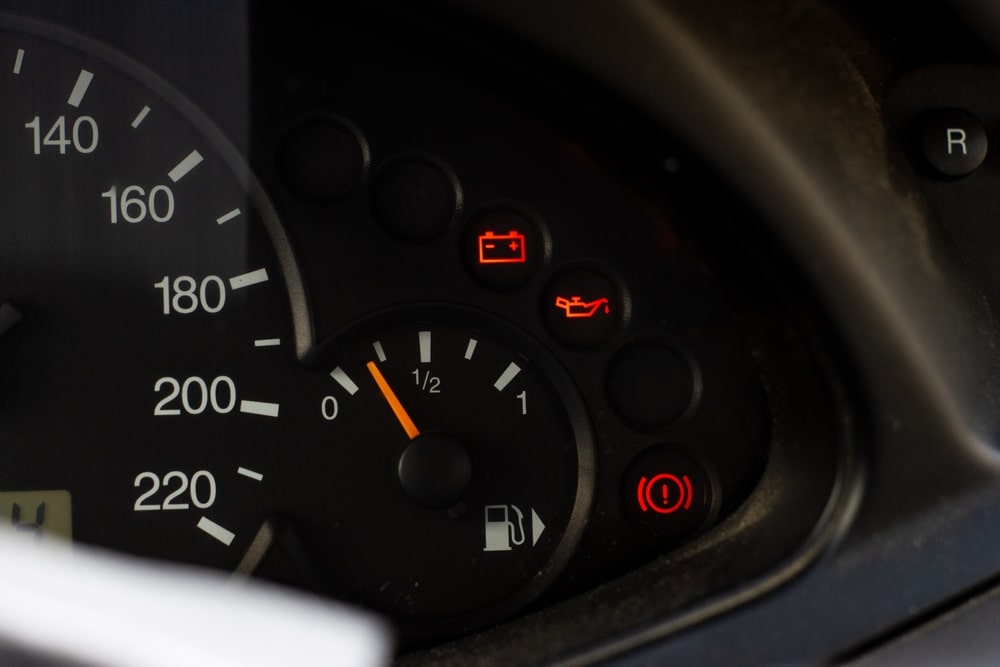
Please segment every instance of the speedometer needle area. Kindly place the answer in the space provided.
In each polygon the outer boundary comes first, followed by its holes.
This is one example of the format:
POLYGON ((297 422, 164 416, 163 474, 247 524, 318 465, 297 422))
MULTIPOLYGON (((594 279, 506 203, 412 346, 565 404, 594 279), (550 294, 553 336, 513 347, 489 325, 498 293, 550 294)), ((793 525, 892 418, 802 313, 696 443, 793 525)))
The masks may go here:
POLYGON ((410 440, 417 438, 421 433, 386 380, 376 365, 374 361, 368 361, 367 367, 379 388, 383 396, 391 408, 398 421, 405 431, 410 440))

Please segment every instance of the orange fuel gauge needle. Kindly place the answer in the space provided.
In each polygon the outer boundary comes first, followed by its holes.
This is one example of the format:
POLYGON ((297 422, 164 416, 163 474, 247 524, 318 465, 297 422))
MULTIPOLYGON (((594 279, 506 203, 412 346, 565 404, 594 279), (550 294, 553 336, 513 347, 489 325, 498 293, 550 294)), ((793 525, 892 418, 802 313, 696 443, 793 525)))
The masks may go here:
POLYGON ((368 361, 367 367, 385 399, 408 436, 412 440, 417 438, 421 433, 378 368, 374 361, 368 361))

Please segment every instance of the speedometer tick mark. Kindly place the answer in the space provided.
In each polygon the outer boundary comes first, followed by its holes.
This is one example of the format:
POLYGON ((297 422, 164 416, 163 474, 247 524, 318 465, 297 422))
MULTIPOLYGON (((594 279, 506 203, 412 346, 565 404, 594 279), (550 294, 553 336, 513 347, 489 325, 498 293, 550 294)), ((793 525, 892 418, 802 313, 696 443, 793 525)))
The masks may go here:
POLYGON ((267 339, 257 339, 253 342, 255 347, 276 347, 280 346, 280 338, 269 338, 267 339))
POLYGON ((373 344, 373 348, 375 352, 380 363, 384 363, 387 359, 387 357, 383 347, 381 341, 374 341, 373 344))
POLYGON ((130 125, 133 128, 138 128, 139 126, 151 111, 150 107, 144 105, 130 125))
POLYGON ((241 211, 238 207, 228 212, 217 218, 216 222, 221 225, 241 215, 241 211))
POLYGON ((244 467, 238 467, 237 472, 238 474, 256 481, 262 481, 263 477, 261 473, 255 471, 244 467))
POLYGON ((466 360, 470 360, 473 358, 478 342, 475 338, 470 338, 465 352, 464 357, 466 360))
POLYGON ((272 417, 278 417, 279 413, 280 405, 276 403, 245 400, 240 400, 240 411, 241 413, 272 417))
POLYGON ((94 77, 92 72, 85 70, 81 70, 74 86, 67 100, 67 104, 78 109, 94 77))
POLYGON ((172 182, 176 183, 186 175, 199 164, 204 160, 202 156, 196 149, 190 153, 173 168, 168 172, 168 176, 172 182))
POLYGON ((231 289, 235 290, 265 282, 269 279, 267 272, 265 268, 261 268, 256 270, 229 278, 231 289))
POLYGON ((13 68, 13 73, 17 75, 21 74, 21 70, 25 53, 24 49, 18 49, 17 51, 13 68))
POLYGON ((203 516, 198 520, 197 527, 204 532, 229 547, 235 538, 235 534, 209 519, 203 516))

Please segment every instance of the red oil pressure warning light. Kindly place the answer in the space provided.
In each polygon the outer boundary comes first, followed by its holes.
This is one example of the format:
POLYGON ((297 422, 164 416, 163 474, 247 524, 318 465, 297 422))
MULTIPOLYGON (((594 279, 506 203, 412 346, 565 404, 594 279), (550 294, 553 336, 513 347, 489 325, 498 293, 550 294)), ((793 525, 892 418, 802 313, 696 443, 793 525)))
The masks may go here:
POLYGON ((601 311, 606 315, 610 314, 609 298, 603 297, 589 301, 584 301, 578 296, 574 296, 570 298, 556 296, 555 303, 556 307, 563 310, 567 319, 588 318, 592 318, 601 311))
POLYGON ((506 204, 487 207, 473 214, 465 229, 463 250, 468 270, 479 281, 489 287, 504 289, 515 288, 522 285, 535 275, 547 256, 548 248, 547 239, 541 222, 537 217, 519 209, 515 204, 506 204))
POLYGON ((543 313, 550 333, 560 342, 569 347, 589 347, 604 343, 618 329, 622 319, 625 300, 620 286, 602 271, 587 266, 560 271, 549 283, 543 295, 543 313))
POLYGON ((661 445, 644 450, 631 462, 622 481, 621 499, 623 512, 634 526, 659 537, 679 538, 695 532, 710 523, 718 503, 711 478, 702 465, 689 456, 677 452, 673 446, 661 445))

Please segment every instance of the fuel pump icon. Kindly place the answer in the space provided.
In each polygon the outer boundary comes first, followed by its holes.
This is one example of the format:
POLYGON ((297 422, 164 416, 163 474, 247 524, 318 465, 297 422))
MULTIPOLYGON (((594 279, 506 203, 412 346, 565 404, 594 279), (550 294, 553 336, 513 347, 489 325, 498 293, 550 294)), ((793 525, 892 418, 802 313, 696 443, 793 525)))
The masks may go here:
POLYGON ((521 510, 515 505, 486 505, 484 512, 484 530, 485 542, 484 551, 510 551, 515 546, 523 544, 525 540, 524 523, 524 516, 521 510), (512 519, 516 514, 516 523, 512 519))

